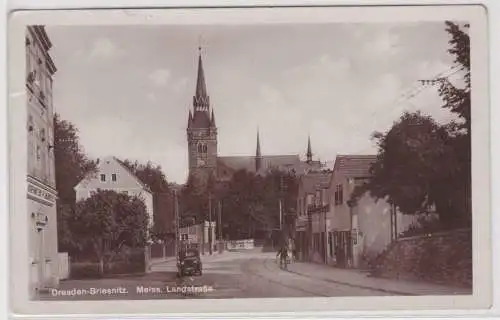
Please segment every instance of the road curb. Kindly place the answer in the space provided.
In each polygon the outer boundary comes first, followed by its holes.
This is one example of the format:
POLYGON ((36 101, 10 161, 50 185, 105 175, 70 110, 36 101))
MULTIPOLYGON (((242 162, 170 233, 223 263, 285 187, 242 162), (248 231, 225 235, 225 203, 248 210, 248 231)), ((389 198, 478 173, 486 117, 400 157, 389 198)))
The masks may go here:
POLYGON ((302 276, 316 279, 332 283, 350 286, 351 287, 378 291, 392 294, 401 295, 418 296, 418 294, 405 292, 401 291, 384 289, 376 287, 360 285, 347 282, 323 278, 312 277, 299 272, 289 270, 285 270, 285 271, 302 276))

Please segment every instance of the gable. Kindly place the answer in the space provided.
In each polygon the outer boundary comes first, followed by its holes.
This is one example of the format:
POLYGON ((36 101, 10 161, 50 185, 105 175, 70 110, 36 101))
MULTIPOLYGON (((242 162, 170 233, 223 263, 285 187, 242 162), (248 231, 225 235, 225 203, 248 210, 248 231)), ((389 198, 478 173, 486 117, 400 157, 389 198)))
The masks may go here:
POLYGON ((85 189, 118 189, 122 190, 127 189, 141 189, 149 192, 148 188, 134 175, 114 157, 108 157, 99 161, 97 168, 97 173, 88 176, 75 186, 74 190, 85 189), (101 175, 104 175, 104 182, 102 179, 101 175))

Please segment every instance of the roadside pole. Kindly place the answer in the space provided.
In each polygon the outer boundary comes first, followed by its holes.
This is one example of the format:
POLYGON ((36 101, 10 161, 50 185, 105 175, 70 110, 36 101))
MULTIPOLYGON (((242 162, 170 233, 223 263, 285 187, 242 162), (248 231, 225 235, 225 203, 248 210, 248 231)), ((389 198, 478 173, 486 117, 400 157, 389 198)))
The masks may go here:
POLYGON ((222 200, 219 200, 218 203, 218 231, 219 245, 218 243, 219 250, 218 248, 219 253, 222 253, 223 251, 223 246, 222 231, 221 214, 222 214, 221 209, 222 211, 222 206, 221 204, 222 200))
POLYGON ((176 261, 178 262, 179 242, 179 222, 178 203, 177 192, 178 191, 174 190, 174 206, 175 226, 175 249, 176 261))
POLYGON ((211 255, 213 254, 212 239, 212 199, 211 194, 209 194, 209 218, 208 235, 209 253, 211 255))

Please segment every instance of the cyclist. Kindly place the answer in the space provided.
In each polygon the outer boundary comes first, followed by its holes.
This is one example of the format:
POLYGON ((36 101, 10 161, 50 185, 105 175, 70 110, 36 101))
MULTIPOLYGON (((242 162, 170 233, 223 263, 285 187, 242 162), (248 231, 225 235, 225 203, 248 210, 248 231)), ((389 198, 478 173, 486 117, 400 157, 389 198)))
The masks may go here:
POLYGON ((282 246, 282 248, 278 251, 277 256, 278 257, 279 255, 280 261, 280 266, 281 268, 284 264, 286 268, 286 266, 288 255, 288 251, 286 247, 287 246, 282 246))

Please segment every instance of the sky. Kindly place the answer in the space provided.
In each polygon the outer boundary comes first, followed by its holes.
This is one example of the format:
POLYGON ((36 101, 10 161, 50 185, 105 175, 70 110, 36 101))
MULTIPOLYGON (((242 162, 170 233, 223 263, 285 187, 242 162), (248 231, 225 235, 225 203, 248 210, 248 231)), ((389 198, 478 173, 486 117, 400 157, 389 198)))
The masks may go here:
POLYGON ((90 158, 101 158, 109 155, 161 165, 169 182, 184 183, 188 170, 186 127, 196 83, 198 47, 201 43, 207 89, 218 127, 218 155, 255 155, 257 127, 260 132, 262 154, 305 154, 309 134, 314 158, 331 163, 337 154, 376 154, 377 150, 371 136, 374 131, 387 131, 403 112, 421 110, 443 123, 453 118, 443 105, 434 87, 420 87, 418 80, 431 79, 453 68, 453 57, 447 53, 449 39, 443 21, 405 24, 358 24, 219 26, 46 26, 52 45, 51 54, 58 70, 54 78, 54 107, 63 119, 70 121, 78 128, 81 145, 90 158))

